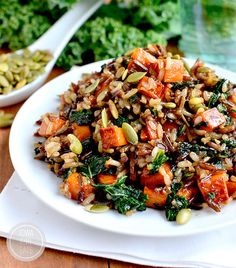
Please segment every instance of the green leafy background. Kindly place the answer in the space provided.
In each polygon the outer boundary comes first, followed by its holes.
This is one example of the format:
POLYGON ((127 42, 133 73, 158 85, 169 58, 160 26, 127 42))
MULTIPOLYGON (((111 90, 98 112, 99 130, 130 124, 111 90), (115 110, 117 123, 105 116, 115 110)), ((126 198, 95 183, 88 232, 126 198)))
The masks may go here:
MULTIPOLYGON (((58 66, 68 69, 75 64, 83 64, 108 58, 115 57, 134 47, 141 46, 145 46, 149 43, 157 43, 165 45, 168 39, 176 36, 180 34, 180 26, 177 0, 135 0, 128 4, 121 3, 118 1, 107 5, 103 5, 76 33, 66 47, 57 62, 58 66)), ((76 2, 76 0, 47 0, 43 1, 33 0, 0 0, 0 5, 1 9, 0 16, 0 45, 2 48, 6 47, 15 50, 28 46, 47 30, 52 24, 76 2)))

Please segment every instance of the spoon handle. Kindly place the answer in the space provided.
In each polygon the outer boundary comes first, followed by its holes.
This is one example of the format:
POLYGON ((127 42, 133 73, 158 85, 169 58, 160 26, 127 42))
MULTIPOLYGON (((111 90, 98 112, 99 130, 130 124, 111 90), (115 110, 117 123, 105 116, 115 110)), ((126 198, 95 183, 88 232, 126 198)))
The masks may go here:
POLYGON ((51 64, 54 64, 57 59, 66 45, 74 34, 84 23, 102 4, 104 2, 101 0, 83 0, 73 6, 72 9, 67 12, 46 32, 35 42, 28 48, 33 51, 37 49, 43 49, 50 50, 53 55, 53 59, 51 64))

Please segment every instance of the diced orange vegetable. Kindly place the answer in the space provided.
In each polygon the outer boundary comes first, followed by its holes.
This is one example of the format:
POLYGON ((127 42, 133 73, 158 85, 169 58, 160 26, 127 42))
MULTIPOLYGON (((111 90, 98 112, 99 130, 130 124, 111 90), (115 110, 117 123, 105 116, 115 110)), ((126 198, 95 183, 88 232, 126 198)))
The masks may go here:
POLYGON ((112 175, 104 174, 99 174, 98 177, 98 182, 102 184, 111 184, 115 183, 117 179, 116 176, 112 175))
POLYGON ((144 95, 150 98, 161 98, 164 92, 164 85, 159 81, 155 80, 151 77, 144 76, 139 82, 137 87, 139 92, 144 95))
POLYGON ((140 137, 142 141, 148 141, 149 138, 148 135, 146 128, 144 129, 142 129, 141 132, 140 137))
POLYGON ((62 128, 66 121, 57 116, 49 115, 47 117, 43 119, 40 127, 38 131, 38 133, 40 136, 47 137, 54 135, 58 130, 62 128))
POLYGON ((72 125, 73 130, 73 134, 81 141, 82 141, 90 137, 91 136, 91 132, 89 126, 79 126, 78 124, 74 123, 72 125))
POLYGON ((82 189, 82 178, 81 174, 77 173, 73 173, 67 177, 65 184, 66 183, 68 185, 69 191, 71 195, 71 199, 77 200, 78 198, 79 193, 82 189))
MULTIPOLYGON (((177 133, 177 130, 178 132, 179 126, 177 123, 169 121, 166 121, 162 126, 164 132, 169 133, 173 131, 175 128, 177 133)), ((182 142, 186 140, 187 136, 186 133, 184 133, 178 137, 177 140, 182 142)))
POLYGON ((234 118, 236 118, 236 105, 230 109, 230 116, 234 118))
POLYGON ((178 196, 185 197, 188 201, 192 201, 197 195, 198 190, 197 187, 191 186, 184 186, 184 187, 180 189, 177 193, 178 196))
POLYGON ((236 106, 236 91, 234 88, 234 91, 232 95, 230 95, 230 97, 228 98, 228 102, 229 101, 235 104, 236 106))
POLYGON ((160 138, 158 136, 158 124, 154 118, 150 117, 146 120, 146 131, 148 138, 148 140, 152 140, 160 138))
POLYGON ((131 68, 133 64, 133 61, 131 60, 135 60, 139 62, 148 68, 149 67, 151 63, 153 63, 157 62, 157 59, 152 55, 146 51, 141 48, 137 48, 135 49, 134 49, 133 53, 132 53, 130 62, 128 66, 128 69, 132 69, 131 68))
POLYGON ((221 205, 227 203, 229 199, 229 197, 226 182, 227 175, 226 171, 222 170, 218 170, 211 174, 210 174, 202 179, 198 178, 198 186, 202 194, 204 199, 208 204, 211 207, 215 210, 220 212, 221 206, 221 205))
POLYGON ((144 195, 145 193, 148 197, 148 200, 146 202, 147 207, 155 208, 159 206, 165 206, 166 202, 167 196, 168 195, 165 189, 163 188, 161 188, 151 189, 146 186, 144 188, 144 195))
POLYGON ((183 80, 184 69, 184 65, 182 60, 173 59, 167 58, 169 59, 165 59, 165 67, 164 78, 164 82, 182 82, 183 80))
POLYGON ((171 168, 169 164, 168 163, 164 163, 159 169, 159 170, 157 173, 151 174, 147 168, 144 168, 141 177, 141 184, 150 188, 154 188, 159 186, 170 185, 173 178, 173 173, 171 172, 171 168))
POLYGON ((128 144, 128 143, 124 135, 122 128, 120 128, 115 126, 113 127, 101 128, 100 131, 102 142, 103 149, 108 149, 112 147, 117 147, 122 146, 128 144))
POLYGON ((230 196, 235 195, 236 193, 236 182, 228 181, 226 183, 229 195, 230 196))
POLYGON ((208 132, 214 131, 213 130, 226 122, 226 120, 223 114, 220 113, 217 109, 218 108, 212 108, 196 115, 196 118, 200 117, 201 118, 201 122, 204 122, 208 125, 206 126, 201 126, 201 129, 205 130, 208 132))

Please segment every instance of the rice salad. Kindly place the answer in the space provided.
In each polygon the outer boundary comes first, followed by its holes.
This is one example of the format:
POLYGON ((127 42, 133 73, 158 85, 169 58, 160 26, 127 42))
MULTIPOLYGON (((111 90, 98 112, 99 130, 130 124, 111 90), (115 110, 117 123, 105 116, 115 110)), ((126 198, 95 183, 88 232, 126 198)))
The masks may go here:
POLYGON ((150 45, 146 48, 136 48, 102 66, 101 71, 90 74, 84 74, 82 80, 71 84, 69 89, 60 96, 60 104, 58 113, 46 113, 37 121, 38 129, 35 135, 45 138, 34 145, 35 159, 46 162, 49 169, 62 179, 60 190, 66 197, 75 200, 91 212, 102 212, 112 208, 122 214, 129 215, 136 211, 144 211, 147 207, 164 211, 168 220, 183 224, 191 218, 191 209, 200 209, 207 205, 218 212, 236 196, 236 130, 236 85, 225 79, 218 77, 215 72, 198 59, 191 69, 179 55, 173 55, 158 45, 150 45))

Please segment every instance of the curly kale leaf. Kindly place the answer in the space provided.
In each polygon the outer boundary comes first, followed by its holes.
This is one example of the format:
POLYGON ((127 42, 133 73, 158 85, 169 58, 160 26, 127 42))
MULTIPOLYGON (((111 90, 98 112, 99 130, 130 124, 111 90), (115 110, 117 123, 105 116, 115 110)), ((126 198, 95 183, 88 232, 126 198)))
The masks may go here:
POLYGON ((79 168, 79 171, 84 175, 91 179, 92 178, 93 178, 106 170, 105 163, 109 158, 109 157, 104 156, 106 157, 95 155, 91 155, 91 156, 85 159, 84 165, 79 168))
POLYGON ((159 151, 156 156, 152 163, 148 164, 148 168, 151 174, 153 174, 157 172, 158 172, 159 169, 162 165, 163 164, 169 159, 166 155, 164 150, 159 150, 159 151))
POLYGON ((166 203, 166 216, 167 220, 172 221, 174 221, 175 220, 178 213, 181 209, 189 207, 188 206, 188 202, 186 198, 181 196, 178 196, 177 194, 179 189, 183 186, 182 183, 173 183, 171 186, 171 193, 168 195, 166 203))
POLYGON ((117 182, 116 183, 111 185, 99 184, 94 184, 93 186, 99 190, 103 191, 109 196, 109 200, 113 201, 114 207, 119 213, 124 214, 132 210, 143 211, 146 209, 146 205, 147 195, 143 194, 141 191, 136 189, 129 185, 125 185, 125 182, 127 178, 127 176, 122 176, 124 177, 119 178, 117 182))
POLYGON ((222 88, 226 80, 227 79, 220 79, 213 88, 213 93, 210 99, 209 98, 208 107, 210 108, 215 107, 219 99, 222 92, 222 88))
POLYGON ((92 111, 83 109, 78 111, 73 110, 70 112, 69 119, 71 122, 75 122, 79 125, 89 125, 93 122, 94 116, 93 118, 93 113, 92 111))
POLYGON ((119 115, 119 117, 112 122, 119 127, 121 127, 123 123, 129 123, 129 119, 126 117, 122 117, 124 116, 119 115))
POLYGON ((83 25, 80 29, 74 36, 69 44, 64 50, 57 63, 57 65, 67 69, 76 64, 81 64, 101 60, 103 59, 116 57, 135 47, 141 47, 145 46, 149 43, 153 43, 166 44, 166 39, 160 34, 152 30, 143 31, 130 25, 124 24, 123 22, 107 17, 96 17, 83 25))

